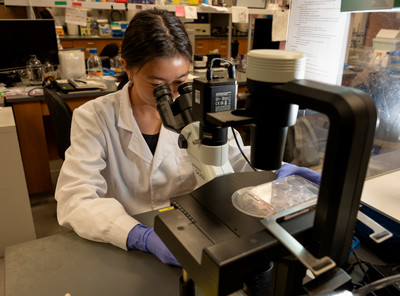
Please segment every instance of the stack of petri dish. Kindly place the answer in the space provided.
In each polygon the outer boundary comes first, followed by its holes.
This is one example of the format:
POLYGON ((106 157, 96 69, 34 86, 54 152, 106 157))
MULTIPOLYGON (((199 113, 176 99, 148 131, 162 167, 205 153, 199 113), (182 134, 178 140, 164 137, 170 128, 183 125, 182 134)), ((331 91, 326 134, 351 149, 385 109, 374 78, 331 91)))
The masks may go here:
POLYGON ((272 83, 284 83, 298 79, 304 79, 306 64, 306 56, 302 53, 293 51, 260 49, 249 51, 247 59, 247 78, 257 81, 272 83))

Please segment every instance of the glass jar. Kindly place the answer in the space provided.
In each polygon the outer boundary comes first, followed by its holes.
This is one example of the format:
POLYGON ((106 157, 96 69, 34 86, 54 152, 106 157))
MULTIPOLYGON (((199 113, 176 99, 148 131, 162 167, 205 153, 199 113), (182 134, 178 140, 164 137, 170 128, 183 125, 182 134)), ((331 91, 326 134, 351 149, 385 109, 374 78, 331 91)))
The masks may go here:
POLYGON ((27 70, 29 79, 29 84, 32 85, 42 85, 44 79, 44 75, 43 66, 39 60, 37 59, 36 55, 30 55, 30 59, 28 61, 26 65, 27 70))

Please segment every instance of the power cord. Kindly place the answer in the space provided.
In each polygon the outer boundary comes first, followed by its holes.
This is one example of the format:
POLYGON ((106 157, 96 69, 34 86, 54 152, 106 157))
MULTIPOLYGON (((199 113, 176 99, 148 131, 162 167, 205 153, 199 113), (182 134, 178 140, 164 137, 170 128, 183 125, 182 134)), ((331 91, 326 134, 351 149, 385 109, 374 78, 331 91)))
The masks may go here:
POLYGON ((353 248, 355 247, 351 247, 351 249, 355 258, 363 273, 368 282, 371 282, 370 278, 363 265, 362 264, 362 263, 356 252, 357 251, 353 248))
POLYGON ((257 171, 251 164, 247 157, 240 146, 240 145, 237 138, 235 131, 231 125, 231 129, 234 136, 235 141, 239 150, 246 161, 251 168, 255 171, 257 171))
POLYGON ((34 91, 37 90, 42 90, 42 87, 37 87, 33 88, 30 90, 29 91, 27 94, 28 96, 35 97, 44 95, 42 93, 40 94, 34 94, 34 91))

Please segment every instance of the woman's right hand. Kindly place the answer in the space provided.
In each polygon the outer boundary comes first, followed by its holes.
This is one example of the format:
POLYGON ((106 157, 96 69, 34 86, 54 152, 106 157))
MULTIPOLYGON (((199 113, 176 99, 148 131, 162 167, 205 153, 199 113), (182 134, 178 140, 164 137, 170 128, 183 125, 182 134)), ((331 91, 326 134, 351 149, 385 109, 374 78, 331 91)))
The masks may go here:
POLYGON ((136 249, 151 253, 155 255, 161 261, 166 264, 177 266, 181 266, 174 256, 168 249, 155 232, 154 228, 150 228, 141 224, 138 224, 129 232, 127 240, 127 247, 130 249, 136 249))

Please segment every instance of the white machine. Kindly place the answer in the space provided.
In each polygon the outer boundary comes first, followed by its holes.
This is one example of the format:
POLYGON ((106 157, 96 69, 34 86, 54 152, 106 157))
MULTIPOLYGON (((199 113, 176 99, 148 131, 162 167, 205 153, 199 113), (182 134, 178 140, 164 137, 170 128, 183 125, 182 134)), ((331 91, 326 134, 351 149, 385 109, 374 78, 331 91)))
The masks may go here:
POLYGON ((11 107, 0 107, 0 194, 0 257, 4 256, 5 247, 30 240, 36 239, 35 231, 28 193, 22 163, 15 123, 11 107))
MULTIPOLYGON (((230 62, 229 78, 208 79, 196 80, 192 83, 188 83, 181 85, 178 89, 180 96, 174 101, 168 86, 162 86, 155 89, 154 94, 158 103, 157 108, 163 122, 164 126, 176 132, 180 133, 179 146, 186 149, 190 157, 198 185, 202 185, 218 176, 233 173, 233 170, 228 159, 227 128, 221 128, 214 125, 210 125, 205 118, 206 113, 232 110, 236 110, 237 84, 233 66, 230 62), (192 107, 192 98, 193 86, 195 89, 194 93, 195 99, 192 107), (213 98, 207 101, 204 97, 213 98)), ((209 69, 208 77, 212 77, 212 70, 209 69)), ((212 69, 212 65, 214 61, 220 59, 214 59, 210 67, 212 69)))

